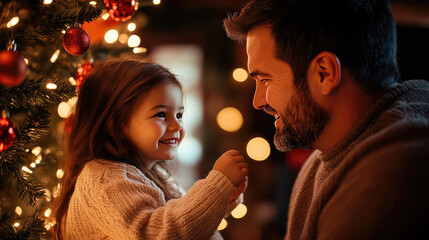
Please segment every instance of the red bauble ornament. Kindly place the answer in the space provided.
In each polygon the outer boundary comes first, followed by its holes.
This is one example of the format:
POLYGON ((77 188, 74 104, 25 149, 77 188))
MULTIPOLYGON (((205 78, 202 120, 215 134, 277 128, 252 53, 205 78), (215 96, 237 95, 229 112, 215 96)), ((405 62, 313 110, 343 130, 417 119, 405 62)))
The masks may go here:
POLYGON ((105 0, 105 5, 107 10, 112 18, 117 21, 125 21, 129 20, 138 8, 138 0, 105 0))
POLYGON ((16 132, 15 128, 12 122, 7 116, 6 112, 4 110, 0 119, 0 153, 9 148, 13 143, 16 137, 15 131, 16 132))
POLYGON ((90 38, 87 32, 78 25, 67 30, 63 37, 62 42, 64 47, 67 52, 73 55, 77 56, 82 54, 86 52, 88 49, 90 45, 90 38))
POLYGON ((82 63, 81 67, 78 68, 76 72, 75 78, 76 82, 76 87, 78 92, 80 92, 81 87, 83 83, 92 69, 93 67, 93 62, 92 64, 89 60, 88 62, 82 63))
POLYGON ((12 51, 6 50, 2 50, 4 51, 0 51, 0 84, 6 86, 10 87, 19 85, 24 79, 26 72, 27 67, 24 59, 19 52, 12 51))

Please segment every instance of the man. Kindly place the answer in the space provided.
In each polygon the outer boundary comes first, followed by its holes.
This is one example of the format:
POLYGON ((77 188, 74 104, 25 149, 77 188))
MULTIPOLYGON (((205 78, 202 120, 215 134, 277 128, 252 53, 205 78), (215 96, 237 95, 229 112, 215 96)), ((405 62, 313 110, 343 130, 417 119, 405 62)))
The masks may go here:
POLYGON ((396 61, 396 34, 393 16, 387 0, 304 0, 255 0, 248 3, 240 12, 231 15, 223 21, 227 33, 232 39, 246 42, 249 74, 257 81, 253 102, 254 108, 263 110, 275 117, 276 133, 274 139, 276 146, 281 152, 299 148, 316 149, 303 166, 295 182, 290 201, 286 239, 414 239, 418 236, 428 237, 429 233, 425 228, 429 223, 429 172, 429 83, 422 80, 399 81, 399 74, 396 61))

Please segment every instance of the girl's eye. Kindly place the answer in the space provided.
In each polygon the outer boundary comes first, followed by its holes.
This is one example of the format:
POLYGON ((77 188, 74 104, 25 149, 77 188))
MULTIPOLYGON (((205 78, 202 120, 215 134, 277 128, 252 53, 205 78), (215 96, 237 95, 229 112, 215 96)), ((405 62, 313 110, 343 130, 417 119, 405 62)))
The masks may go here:
POLYGON ((180 113, 176 114, 177 119, 182 119, 183 115, 183 113, 180 113))
POLYGON ((165 117, 165 113, 164 112, 160 112, 156 114, 155 113, 154 117, 160 117, 164 118, 165 117))

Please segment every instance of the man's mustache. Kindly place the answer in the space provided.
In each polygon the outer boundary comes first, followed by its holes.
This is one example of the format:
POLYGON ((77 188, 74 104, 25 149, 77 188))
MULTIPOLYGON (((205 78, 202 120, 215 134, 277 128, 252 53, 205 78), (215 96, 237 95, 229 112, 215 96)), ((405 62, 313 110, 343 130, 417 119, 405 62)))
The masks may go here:
POLYGON ((267 104, 266 106, 265 104, 263 111, 269 114, 270 112, 275 111, 271 106, 267 104))

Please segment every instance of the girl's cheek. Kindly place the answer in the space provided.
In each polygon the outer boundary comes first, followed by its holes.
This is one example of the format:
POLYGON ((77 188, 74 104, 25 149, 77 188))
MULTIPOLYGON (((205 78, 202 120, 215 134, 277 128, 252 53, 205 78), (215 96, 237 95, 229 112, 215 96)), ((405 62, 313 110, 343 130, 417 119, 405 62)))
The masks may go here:
POLYGON ((179 144, 180 144, 184 137, 186 133, 185 129, 184 129, 182 125, 182 129, 180 131, 180 139, 179 144))

